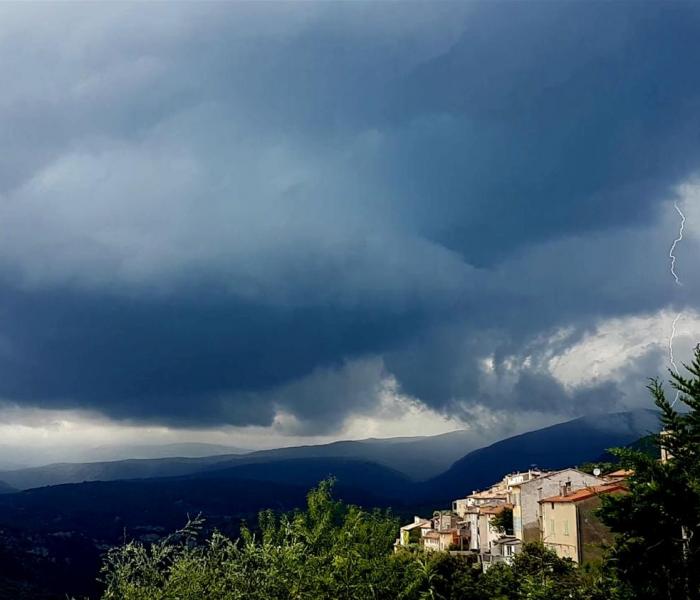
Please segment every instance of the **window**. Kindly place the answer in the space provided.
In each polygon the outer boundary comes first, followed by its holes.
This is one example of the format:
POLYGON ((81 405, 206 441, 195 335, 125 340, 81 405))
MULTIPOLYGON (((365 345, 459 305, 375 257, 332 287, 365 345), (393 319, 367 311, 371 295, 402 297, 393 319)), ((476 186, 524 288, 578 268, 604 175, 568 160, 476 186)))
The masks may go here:
POLYGON ((563 523, 563 535, 565 536, 569 536, 569 527, 568 520, 565 520, 563 523))
POLYGON ((554 519, 550 519, 549 525, 550 535, 554 535, 555 533, 555 523, 554 519))

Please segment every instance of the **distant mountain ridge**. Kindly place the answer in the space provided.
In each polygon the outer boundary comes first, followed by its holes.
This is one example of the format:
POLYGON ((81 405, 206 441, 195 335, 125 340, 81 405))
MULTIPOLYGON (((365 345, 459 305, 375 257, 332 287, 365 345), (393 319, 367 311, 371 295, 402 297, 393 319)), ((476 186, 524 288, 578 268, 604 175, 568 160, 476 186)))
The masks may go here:
POLYGON ((437 492, 432 497, 451 499, 465 496, 474 490, 487 486, 503 475, 518 470, 526 470, 533 466, 546 469, 558 469, 596 460, 609 448, 629 445, 650 433, 660 431, 659 414, 652 410, 634 411, 581 417, 575 420, 512 437, 471 452, 453 464, 448 470, 427 482, 426 489, 437 492))
POLYGON ((258 464, 281 460, 311 458, 342 458, 357 459, 375 463, 400 472, 413 479, 426 479, 448 468, 453 462, 478 445, 473 433, 466 430, 460 430, 435 436, 339 441, 328 444, 291 447, 254 451, 243 454, 218 454, 204 457, 136 458, 83 463, 64 462, 36 467, 0 471, 0 479, 20 489, 87 481, 178 476, 192 474, 216 468, 232 467, 245 464, 258 464))
POLYGON ((151 442, 140 444, 107 444, 94 447, 84 446, 54 448, 19 446, 15 444, 0 444, 0 471, 16 470, 44 466, 48 464, 69 463, 104 462, 132 459, 184 458, 200 458, 221 455, 243 455, 251 450, 234 446, 218 444, 194 442, 160 443, 151 442))
POLYGON ((13 487, 23 490, 33 488, 91 481, 108 481, 165 477, 191 474, 207 468, 220 462, 224 463, 236 457, 233 455, 222 455, 200 458, 131 459, 127 460, 84 463, 60 463, 43 466, 1 472, 0 479, 13 487))
POLYGON ((362 440, 340 441, 319 445, 309 445, 256 451, 246 455, 245 460, 309 458, 355 458, 369 460, 403 473, 410 478, 417 480, 427 479, 446 469, 456 460, 471 450, 478 448, 481 444, 473 432, 468 430, 457 430, 452 432, 431 436, 384 438, 371 438, 362 440))
MULTIPOLYGON (((652 410, 582 418, 509 438, 467 454, 441 474, 425 482, 416 482, 397 470, 360 458, 337 457, 267 458, 241 464, 226 457, 212 457, 207 461, 196 459, 130 461, 53 466, 54 478, 91 475, 115 477, 114 481, 91 481, 39 487, 0 496, 0 522, 18 523, 22 519, 26 527, 76 528, 106 527, 105 532, 127 524, 131 527, 178 527, 189 514, 202 513, 216 522, 229 523, 231 518, 250 517, 263 508, 289 509, 302 503, 306 491, 320 480, 332 476, 336 478, 339 494, 346 500, 368 506, 392 506, 400 511, 421 507, 440 508, 476 489, 490 485, 507 473, 537 465, 542 468, 555 469, 597 460, 608 447, 629 445, 659 427, 658 416, 652 410), (140 477, 118 477, 136 472, 140 477)), ((22 477, 30 477, 36 469, 14 472, 21 485, 22 477)), ((10 472, 0 476, 6 488, 21 486, 5 478, 10 472)), ((46 480, 52 469, 40 468, 40 475, 46 480)))
POLYGON ((224 455, 241 455, 248 454, 252 450, 227 445, 196 442, 178 442, 180 443, 128 445, 104 445, 91 449, 91 459, 98 461, 111 461, 133 459, 185 458, 203 458, 224 455))
POLYGON ((607 447, 630 444, 658 427, 656 412, 648 410, 585 417, 505 439, 486 447, 474 450, 474 435, 466 429, 436 436, 343 441, 314 446, 303 446, 256 451, 245 454, 223 454, 193 458, 178 457, 77 463, 64 463, 0 472, 0 480, 15 488, 22 489, 88 481, 106 481, 195 475, 215 470, 242 468, 239 472, 259 478, 270 463, 306 459, 351 459, 375 464, 413 480, 425 480, 432 490, 437 484, 452 493, 459 487, 460 493, 467 487, 488 485, 493 472, 514 470, 536 464, 542 467, 559 465, 567 466, 588 460, 595 460, 607 447))

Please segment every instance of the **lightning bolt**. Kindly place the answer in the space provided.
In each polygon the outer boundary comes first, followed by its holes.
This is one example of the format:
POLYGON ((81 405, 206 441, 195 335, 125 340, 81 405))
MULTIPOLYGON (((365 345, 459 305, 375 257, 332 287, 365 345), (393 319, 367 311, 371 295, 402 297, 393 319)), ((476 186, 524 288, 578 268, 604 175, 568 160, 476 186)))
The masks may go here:
POLYGON ((671 262, 670 269, 672 275, 677 285, 682 285, 675 270, 676 261, 675 250, 678 243, 683 240, 683 233, 686 219, 684 214, 681 210, 676 202, 674 202, 674 207, 681 218, 678 237, 673 242, 669 251, 669 257, 671 262))
POLYGON ((678 313, 673 320, 672 325, 672 329, 671 334, 669 340, 669 360, 674 372, 678 375, 679 371, 674 359, 673 341, 676 335, 676 329, 677 323, 681 316, 681 313, 678 313))
MULTIPOLYGON (((674 200, 674 207, 681 219, 679 227, 678 237, 673 242, 669 250, 670 266, 670 270, 671 274, 674 278, 676 285, 683 286, 675 269, 676 263, 675 251, 678 243, 683 240, 683 233, 686 219, 684 214, 678 205, 674 200)), ((674 356, 673 345, 676 336, 677 328, 677 324, 683 313, 679 312, 673 320, 672 324, 671 333, 669 339, 669 361, 674 372, 678 374, 679 370, 675 362, 674 356)), ((679 398, 679 391, 676 391, 675 398, 671 405, 673 407, 679 398)))

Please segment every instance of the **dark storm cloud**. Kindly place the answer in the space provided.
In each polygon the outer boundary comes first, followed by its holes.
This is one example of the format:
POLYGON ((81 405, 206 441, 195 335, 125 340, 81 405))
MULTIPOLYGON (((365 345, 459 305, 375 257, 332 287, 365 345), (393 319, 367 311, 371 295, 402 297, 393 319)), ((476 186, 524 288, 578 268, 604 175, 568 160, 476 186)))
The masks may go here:
MULTIPOLYGON (((184 425, 211 425, 223 422, 270 425, 276 406, 308 418, 312 412, 330 417, 339 411, 334 403, 344 401, 343 390, 291 388, 288 396, 265 396, 262 391, 311 374, 318 365, 340 368, 343 356, 365 355, 401 342, 422 319, 421 314, 338 310, 334 308, 265 308, 218 295, 200 296, 193 290, 170 299, 146 300, 61 292, 3 295, 5 340, 11 340, 2 357, 2 395, 50 408, 100 407, 116 418, 184 425)), ((354 404, 366 402, 371 398, 355 398, 354 404)), ((348 380, 349 388, 360 384, 348 380)))
POLYGON ((395 94, 400 123, 391 155, 396 158, 394 173, 398 186, 408 173, 411 188, 401 188, 407 198, 415 199, 421 217, 434 225, 435 239, 464 253, 470 262, 491 264, 523 244, 570 233, 582 233, 647 222, 657 214, 657 205, 681 179, 696 171, 700 154, 700 81, 693 68, 700 53, 700 11, 688 2, 665 6, 654 4, 613 3, 540 4, 520 3, 504 6, 493 3, 469 19, 459 40, 445 53, 415 68, 400 84, 395 94))
MULTIPOLYGON (((0 397, 38 406, 95 408, 114 418, 173 424, 270 424, 279 410, 293 415, 305 432, 336 427, 353 412, 372 412, 383 378, 394 375, 403 391, 442 411, 475 404, 575 414, 618 404, 620 392, 611 383, 572 392, 545 372, 547 354, 572 343, 601 318, 656 310, 671 301, 666 259, 669 225, 663 212, 677 185, 693 175, 700 165, 700 16, 694 4, 350 4, 339 5, 196 5, 125 7, 6 8, 0 31, 0 68, 9 84, 0 105, 0 230, 1 312, 0 397), (551 341, 553 332, 567 326, 572 332, 561 342, 551 341), (485 375, 481 360, 494 356, 494 374, 485 375), (518 369, 503 369, 504 361, 522 361, 518 369)), ((689 273, 683 303, 698 284, 689 273)))

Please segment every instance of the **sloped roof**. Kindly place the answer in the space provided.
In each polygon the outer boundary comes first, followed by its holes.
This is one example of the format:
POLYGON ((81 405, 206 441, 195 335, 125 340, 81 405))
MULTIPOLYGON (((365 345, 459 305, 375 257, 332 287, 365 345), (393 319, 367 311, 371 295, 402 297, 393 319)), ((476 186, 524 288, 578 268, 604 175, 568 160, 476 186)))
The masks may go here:
POLYGON ((476 491, 473 493, 468 495, 465 499, 482 499, 503 498, 507 498, 507 490, 503 489, 492 489, 491 488, 484 490, 480 491, 476 491))
POLYGON ((510 504, 499 504, 497 505, 482 505, 480 508, 479 506, 481 514, 496 515, 502 512, 507 509, 512 509, 513 506, 510 504))
POLYGON ((593 486, 577 490, 565 495, 559 495, 546 498, 539 501, 541 503, 565 503, 582 501, 598 495, 615 492, 623 492, 627 490, 623 485, 617 484, 607 484, 605 485, 593 486))
POLYGON ((438 539, 440 536, 439 532, 432 530, 428 532, 426 532, 423 536, 423 538, 438 539))
POLYGON ((564 473, 571 472, 577 472, 602 482, 601 478, 583 472, 573 467, 567 467, 556 471, 544 472, 539 476, 517 484, 510 486, 516 488, 521 487, 525 487, 532 484, 533 486, 536 482, 540 482, 544 479, 552 479, 564 473))
POLYGON ((430 525, 430 521, 428 520, 424 520, 416 522, 403 526, 400 529, 404 531, 410 531, 417 528, 422 528, 430 525))
POLYGON ((620 469, 606 474, 605 477, 624 478, 631 477, 634 473, 634 471, 629 469, 620 469))

